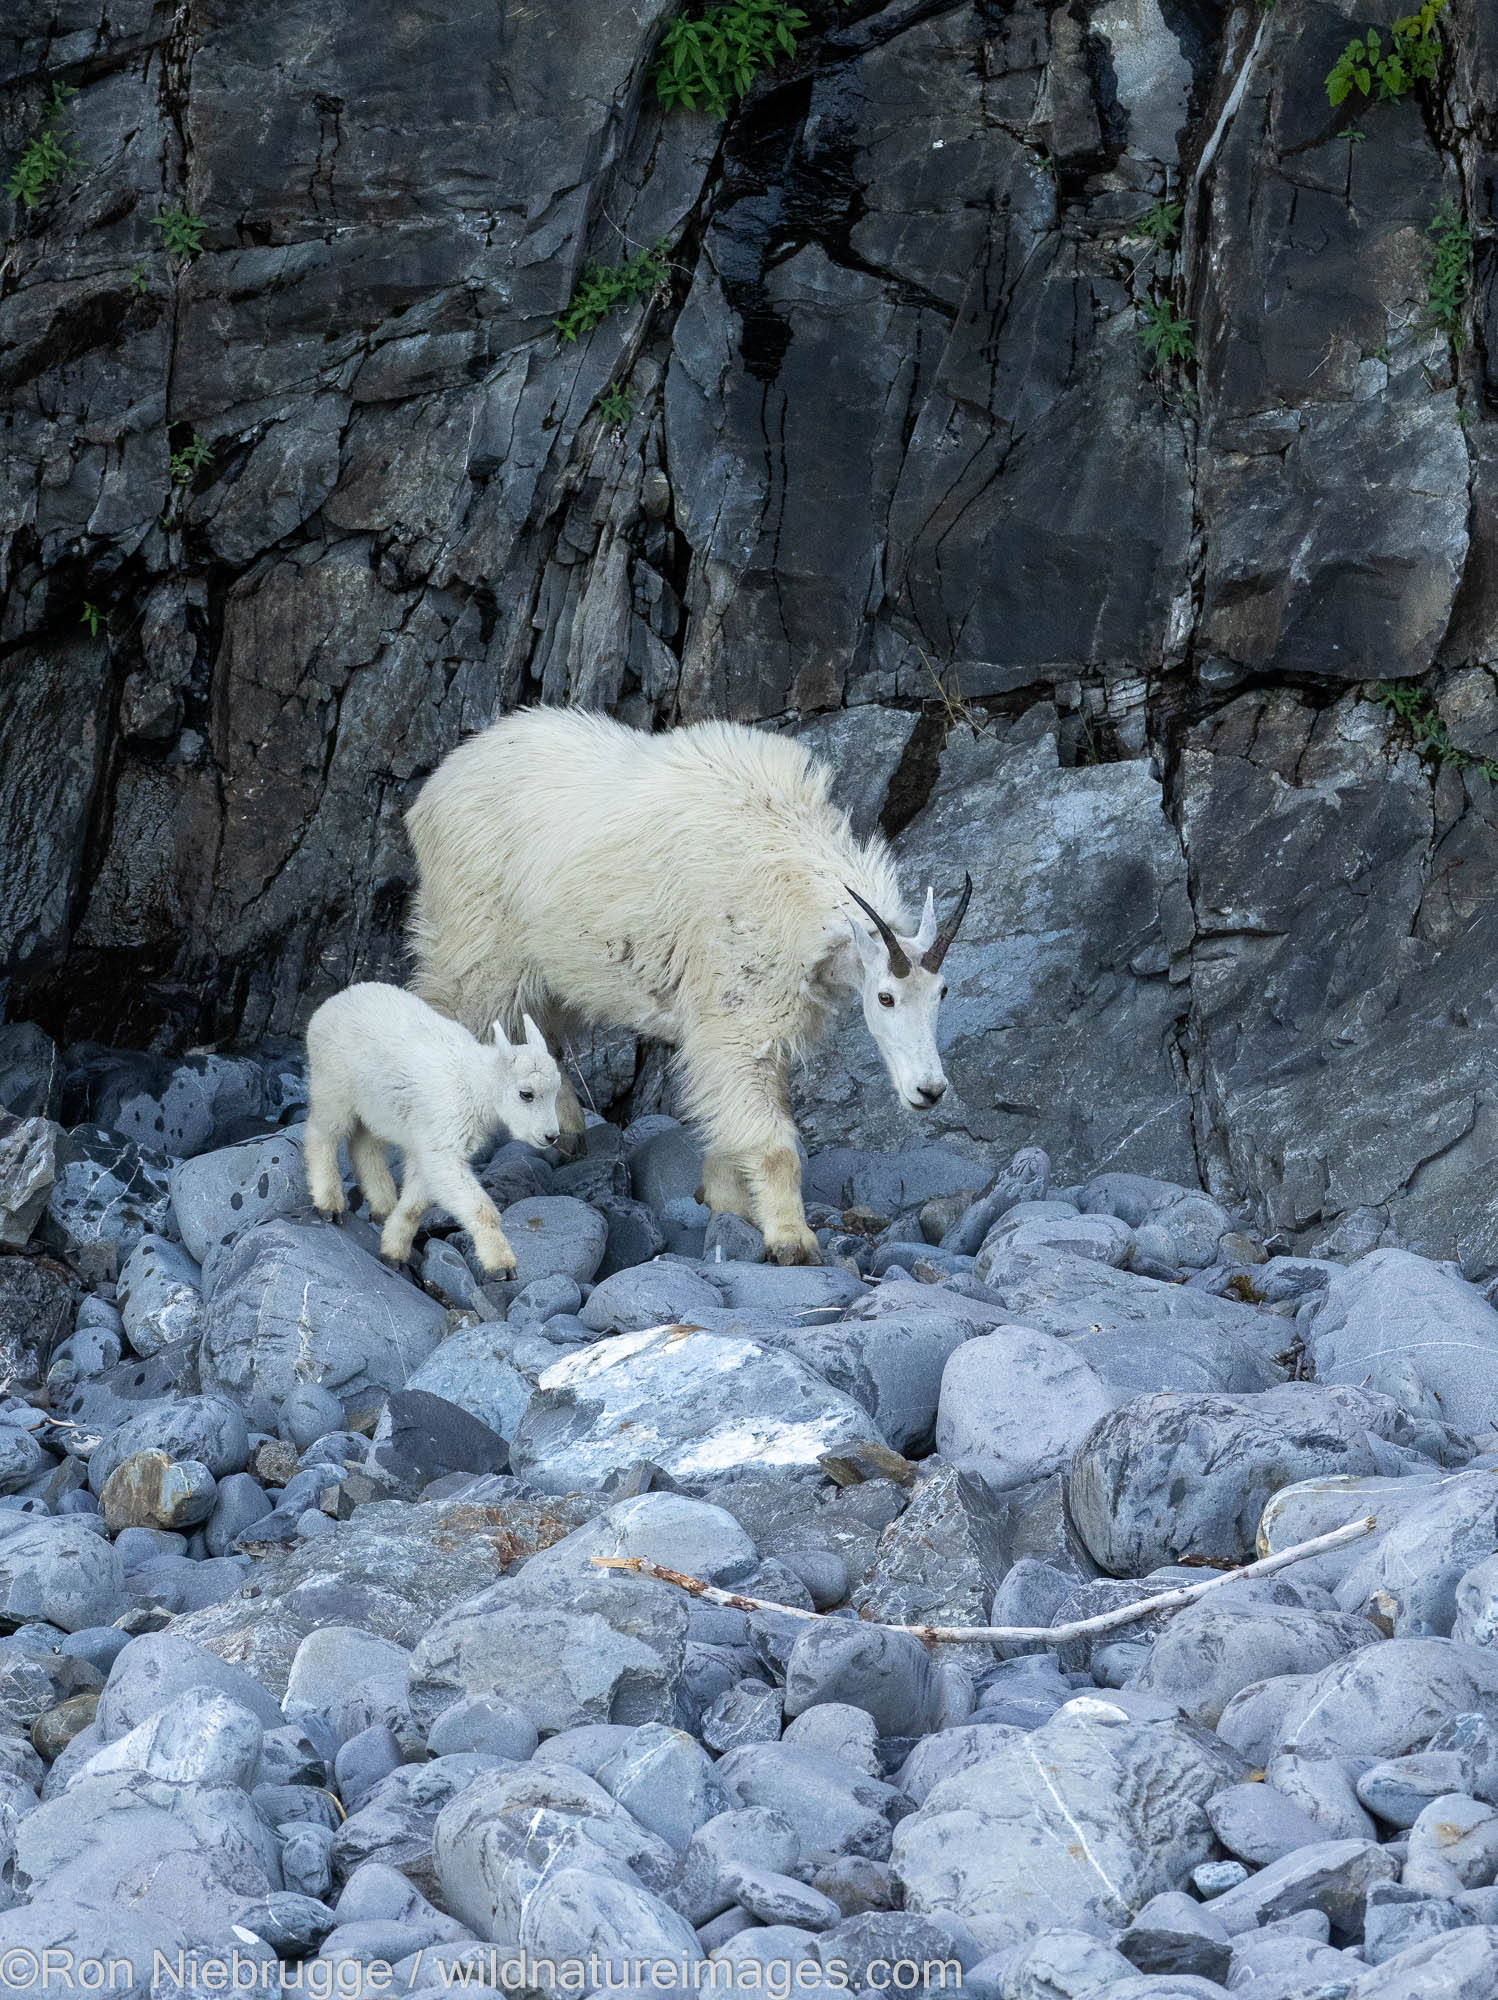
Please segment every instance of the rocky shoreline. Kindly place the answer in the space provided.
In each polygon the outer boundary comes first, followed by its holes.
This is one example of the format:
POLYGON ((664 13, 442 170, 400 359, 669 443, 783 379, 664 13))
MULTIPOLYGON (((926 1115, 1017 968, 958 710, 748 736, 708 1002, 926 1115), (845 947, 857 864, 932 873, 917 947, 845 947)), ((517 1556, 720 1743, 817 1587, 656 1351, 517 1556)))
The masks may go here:
POLYGON ((567 1166, 505 1143, 481 1167, 520 1263, 514 1283, 484 1283, 461 1233, 436 1219, 407 1271, 386 1268, 360 1208, 331 1228, 309 1209, 297 1137, 302 1075, 290 1045, 166 1064, 87 1048, 62 1057, 38 1030, 0 1027, 0 1617, 0 1954, 107 1953, 132 1966, 130 1990, 205 1984, 239 1952, 243 1985, 329 1994, 602 1990, 633 1959, 636 1985, 834 1988, 956 1984, 989 2000, 1443 2000, 1498 1991, 1498 1310, 1456 1270, 1397 1248, 1285 1257, 1202 1191, 1122 1172, 1059 1188, 1040 1148, 985 1165, 944 1149, 812 1153, 806 1190, 825 1265, 779 1270, 750 1225, 698 1209, 692 1137, 665 1115, 589 1127, 587 1156, 567 1166), (1372 1516, 1371 1538, 1091 1640, 928 1647, 900 1623, 1064 1625, 1372 1516), (634 1555, 787 1609, 740 1611, 591 1559, 634 1555))

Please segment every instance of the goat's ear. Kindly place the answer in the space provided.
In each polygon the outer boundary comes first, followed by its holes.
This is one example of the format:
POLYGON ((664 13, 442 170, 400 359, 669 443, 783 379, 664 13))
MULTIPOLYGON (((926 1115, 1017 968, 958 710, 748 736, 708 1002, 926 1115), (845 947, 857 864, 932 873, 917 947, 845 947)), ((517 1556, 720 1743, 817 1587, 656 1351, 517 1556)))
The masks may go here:
POLYGON ((506 1051, 510 1050, 513 1046, 509 1040, 502 1021, 496 1019, 491 1025, 491 1037, 495 1045, 500 1049, 506 1051))
POLYGON ((547 1044, 544 1036, 533 1019, 529 1014, 524 1014, 523 1019, 526 1043, 533 1049, 540 1053, 548 1053, 547 1044))
POLYGON ((861 966, 881 972, 887 970, 887 955, 883 944, 872 937, 858 920, 845 910, 843 914, 861 966))
POLYGON ((938 927, 934 903, 934 889, 928 886, 918 931, 912 942, 912 956, 919 958, 928 950, 936 938, 938 927))

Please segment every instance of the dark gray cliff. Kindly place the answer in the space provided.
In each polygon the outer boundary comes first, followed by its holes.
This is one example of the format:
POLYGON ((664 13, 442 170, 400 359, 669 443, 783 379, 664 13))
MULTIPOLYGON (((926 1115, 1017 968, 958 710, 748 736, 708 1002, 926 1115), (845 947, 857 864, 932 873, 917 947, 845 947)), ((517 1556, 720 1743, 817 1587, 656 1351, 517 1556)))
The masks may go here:
MULTIPOLYGON (((643 727, 716 714, 805 728, 845 771, 850 803, 900 836, 912 879, 978 879, 949 1009, 951 1096, 923 1129, 969 1149, 1044 1142, 1060 1174, 1129 1165, 1242 1193, 1296 1242, 1337 1225, 1498 1269, 1498 950, 1493 941, 1498 793, 1479 768, 1424 753, 1368 687, 1415 677, 1459 749, 1498 754, 1498 15, 1478 0, 1451 0, 1440 88, 1397 103, 1328 109, 1323 78, 1351 33, 1403 4, 1157 0, 820 6, 799 51, 724 122, 658 107, 651 73, 667 0, 517 6, 119 1, 13 0, 0 24, 0 160, 20 154, 54 81, 77 86, 64 121, 86 164, 35 210, 11 209, 0 267, 0 960, 8 1016, 136 1047, 289 1032, 332 986, 396 969, 409 863, 399 820, 419 780, 463 732, 525 699, 604 705, 643 727), (551 330, 590 256, 613 263, 664 237, 671 282, 572 346, 551 330), (1430 217, 1447 200, 1476 241, 1470 337, 1459 354, 1425 314, 1430 217), (1197 356, 1160 377, 1138 336, 1151 297, 1192 320, 1197 356), (201 256, 168 257, 152 219, 182 205, 205 221, 201 256), (1136 225, 1161 198, 1183 204, 1181 241, 1157 249, 1136 225), (196 436, 212 456, 184 485, 169 463, 196 436), (634 392, 622 427, 596 408, 616 384, 634 392)), ((856 1144, 909 1136, 854 1028, 804 1079, 807 1137, 856 1144)), ((660 1064, 605 1038, 586 1056, 596 1095, 646 1102, 660 1064)))

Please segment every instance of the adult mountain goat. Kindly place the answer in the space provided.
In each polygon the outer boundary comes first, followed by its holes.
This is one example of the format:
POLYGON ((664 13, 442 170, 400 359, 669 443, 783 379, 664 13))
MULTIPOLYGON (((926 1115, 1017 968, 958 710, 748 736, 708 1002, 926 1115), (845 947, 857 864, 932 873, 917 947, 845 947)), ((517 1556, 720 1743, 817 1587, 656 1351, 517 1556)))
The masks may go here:
MULTIPOLYGON (((651 737, 589 712, 538 707, 506 718, 454 749, 427 783, 407 819, 421 876, 411 926, 417 993, 476 1032, 527 1011, 557 1033, 569 1022, 620 1026, 677 1048, 687 1112, 705 1135, 702 1201, 756 1221, 776 1262, 819 1262, 819 1248, 806 1222, 787 1082, 789 1061, 817 1041, 840 999, 855 991, 896 1090, 912 1109, 930 1108, 948 1087, 934 1037, 944 958, 967 906, 971 882, 940 928, 929 889, 921 922, 913 930, 884 840, 858 841, 828 795, 831 774, 793 740, 732 723, 706 722, 651 737)), ((581 1110, 559 1099, 564 1129, 581 1129, 581 1110)))

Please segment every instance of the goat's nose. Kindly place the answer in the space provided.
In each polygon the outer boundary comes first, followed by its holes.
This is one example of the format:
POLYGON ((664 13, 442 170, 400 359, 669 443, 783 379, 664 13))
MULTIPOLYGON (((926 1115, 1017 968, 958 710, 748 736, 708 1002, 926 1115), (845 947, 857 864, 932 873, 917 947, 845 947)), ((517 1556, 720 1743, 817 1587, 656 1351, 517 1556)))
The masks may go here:
POLYGON ((545 1143, 548 1147, 556 1144, 560 1136, 559 1130, 557 1131, 552 1131, 546 1134, 545 1143))
POLYGON ((927 1106, 933 1105, 939 1101, 946 1091, 947 1085, 945 1079, 934 1084, 924 1083, 917 1086, 918 1094, 927 1106))

